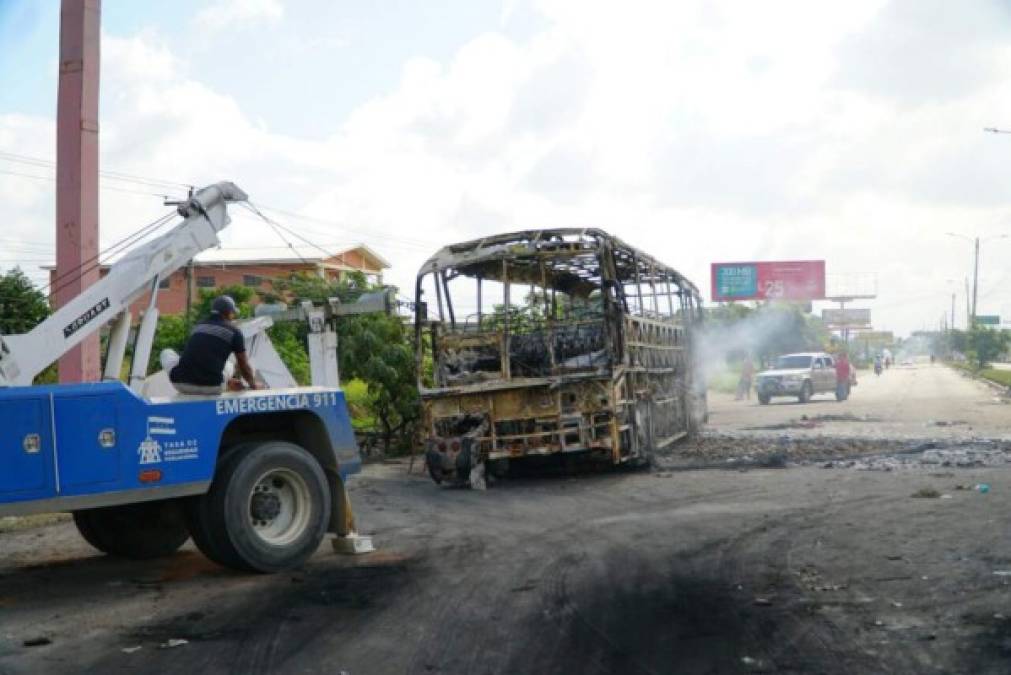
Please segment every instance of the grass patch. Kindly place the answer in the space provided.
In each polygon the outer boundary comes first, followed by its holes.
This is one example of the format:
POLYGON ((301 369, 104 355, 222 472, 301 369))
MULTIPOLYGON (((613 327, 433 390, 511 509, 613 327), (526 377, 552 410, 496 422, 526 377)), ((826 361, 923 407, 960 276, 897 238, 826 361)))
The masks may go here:
POLYGON ((1011 387, 1011 371, 998 369, 989 367, 980 369, 975 367, 972 363, 948 362, 948 365, 954 369, 989 381, 1007 387, 1011 387))
POLYGON ((1011 387, 1011 371, 991 368, 985 368, 977 372, 977 375, 985 379, 1003 386, 1011 387))

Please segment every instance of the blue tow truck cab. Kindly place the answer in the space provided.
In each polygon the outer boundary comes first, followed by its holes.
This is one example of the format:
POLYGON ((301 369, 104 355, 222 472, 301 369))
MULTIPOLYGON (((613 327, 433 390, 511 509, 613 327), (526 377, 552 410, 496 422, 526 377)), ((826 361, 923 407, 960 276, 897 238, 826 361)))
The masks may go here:
POLYGON ((297 564, 317 547, 326 529, 346 536, 353 526, 344 486, 349 475, 359 472, 361 464, 344 397, 339 389, 316 387, 227 393, 217 397, 181 397, 145 400, 118 381, 89 384, 0 388, 0 516, 59 511, 72 511, 84 537, 104 551, 140 558, 169 553, 183 543, 190 533, 208 556, 229 566, 268 572, 297 564), (259 474, 246 478, 246 486, 229 485, 235 473, 259 453, 259 474), (243 525, 262 540, 229 545, 216 539, 242 533, 243 525), (225 504, 213 505, 223 501, 248 500, 228 514, 225 504), (273 548, 286 549, 301 542, 295 556, 273 548), (146 535, 132 531, 147 526, 146 535))

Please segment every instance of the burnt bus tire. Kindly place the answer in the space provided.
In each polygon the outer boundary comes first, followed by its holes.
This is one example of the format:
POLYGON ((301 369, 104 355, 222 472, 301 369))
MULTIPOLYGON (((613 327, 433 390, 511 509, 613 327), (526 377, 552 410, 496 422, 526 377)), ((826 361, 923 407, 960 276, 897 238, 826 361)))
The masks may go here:
POLYGON ((304 449, 288 442, 270 441, 250 446, 242 451, 230 453, 219 466, 209 492, 191 501, 188 511, 190 526, 195 543, 207 557, 225 566, 244 571, 271 573, 300 566, 317 550, 325 535, 331 507, 329 490, 324 472, 316 460, 304 449))
POLYGON ((138 560, 157 558, 174 554, 190 537, 179 502, 172 500, 133 504, 78 511, 73 513, 74 522, 79 532, 88 543, 98 550, 111 555, 138 560))
POLYGON ((431 478, 437 485, 442 483, 445 477, 442 465, 442 456, 436 449, 432 448, 426 451, 425 458, 425 462, 426 468, 431 478))

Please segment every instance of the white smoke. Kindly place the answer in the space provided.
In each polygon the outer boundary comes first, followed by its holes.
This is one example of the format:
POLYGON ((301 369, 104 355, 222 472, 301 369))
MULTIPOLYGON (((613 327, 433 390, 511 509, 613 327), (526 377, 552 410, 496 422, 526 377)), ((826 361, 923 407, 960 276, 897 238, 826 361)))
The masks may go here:
POLYGON ((802 335, 796 333, 796 315, 781 308, 763 306, 735 320, 725 321, 708 321, 697 334, 695 346, 696 371, 707 380, 729 369, 729 357, 741 358, 746 354, 750 356, 757 372, 763 368, 759 357, 769 352, 772 345, 779 344, 784 346, 784 351, 819 350, 823 345, 804 343, 802 335), (792 347, 786 347, 784 336, 791 338, 792 347))

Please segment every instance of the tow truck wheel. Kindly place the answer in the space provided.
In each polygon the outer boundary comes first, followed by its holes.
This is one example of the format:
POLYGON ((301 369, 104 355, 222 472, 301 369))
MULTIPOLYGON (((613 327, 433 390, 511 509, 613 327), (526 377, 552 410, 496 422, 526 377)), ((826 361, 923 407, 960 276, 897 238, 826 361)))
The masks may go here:
POLYGON ((180 548, 190 537, 178 501, 156 501, 78 511, 74 512, 73 517, 78 530, 84 539, 95 548, 107 554, 134 559, 149 559, 170 555, 180 548))
POLYGON ((325 534, 330 512, 330 495, 324 472, 316 460, 303 448, 287 442, 273 441, 255 445, 246 451, 233 453, 220 465, 208 493, 192 501, 187 514, 195 543, 205 555, 223 565, 242 570, 269 573, 295 567, 305 562, 318 548, 325 534))

